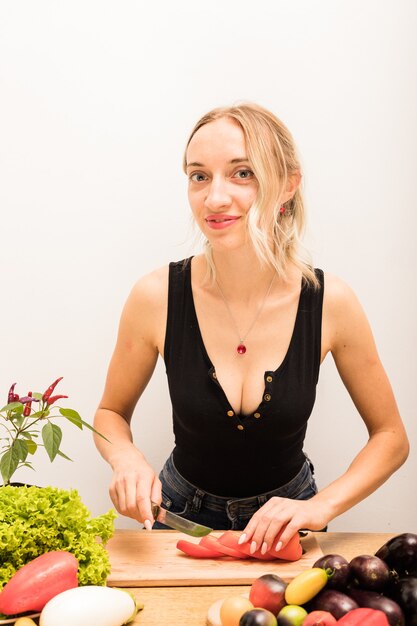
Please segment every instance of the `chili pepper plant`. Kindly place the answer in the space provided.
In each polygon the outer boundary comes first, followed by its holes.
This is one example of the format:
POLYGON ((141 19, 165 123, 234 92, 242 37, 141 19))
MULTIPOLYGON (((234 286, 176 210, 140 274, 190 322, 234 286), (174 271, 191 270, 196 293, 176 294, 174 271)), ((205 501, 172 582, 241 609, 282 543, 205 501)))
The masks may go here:
POLYGON ((0 411, 0 471, 5 485, 9 484, 14 473, 21 467, 28 467, 33 469, 31 458, 39 448, 44 447, 52 463, 57 456, 72 460, 60 449, 62 437, 62 428, 51 420, 64 418, 82 430, 85 427, 105 438, 90 425, 82 419, 78 412, 73 409, 60 407, 55 403, 62 399, 69 397, 65 395, 53 395, 55 388, 64 377, 60 377, 51 384, 43 394, 28 392, 26 396, 20 397, 15 391, 16 383, 12 384, 8 394, 8 402, 0 411))

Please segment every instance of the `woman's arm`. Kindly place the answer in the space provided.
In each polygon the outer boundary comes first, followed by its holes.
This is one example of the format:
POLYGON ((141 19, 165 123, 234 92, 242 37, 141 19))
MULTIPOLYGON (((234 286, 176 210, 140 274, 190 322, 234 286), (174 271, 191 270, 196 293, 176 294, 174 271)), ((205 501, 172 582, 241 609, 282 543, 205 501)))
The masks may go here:
POLYGON ((95 434, 95 443, 100 453, 113 469, 113 476, 110 488, 110 496, 117 510, 122 514, 143 522, 148 521, 145 525, 150 528, 152 517, 150 501, 161 502, 161 488, 159 480, 141 452, 134 446, 130 424, 133 412, 137 402, 147 385, 153 373, 159 353, 162 351, 166 324, 167 300, 167 272, 166 268, 146 276, 137 283, 129 296, 122 313, 116 346, 109 367, 103 396, 96 413, 93 427, 108 438, 111 444, 95 434))
POLYGON ((280 540, 284 546, 293 534, 301 528, 320 530, 330 521, 364 499, 384 483, 394 471, 404 463, 408 454, 408 441, 391 387, 378 355, 370 327, 362 308, 352 290, 340 280, 326 275, 323 315, 323 356, 330 350, 340 375, 370 434, 367 442, 350 464, 345 473, 309 500, 299 501, 273 497, 255 514, 244 531, 247 541, 255 542, 256 546, 269 549, 279 532, 283 529, 280 540))

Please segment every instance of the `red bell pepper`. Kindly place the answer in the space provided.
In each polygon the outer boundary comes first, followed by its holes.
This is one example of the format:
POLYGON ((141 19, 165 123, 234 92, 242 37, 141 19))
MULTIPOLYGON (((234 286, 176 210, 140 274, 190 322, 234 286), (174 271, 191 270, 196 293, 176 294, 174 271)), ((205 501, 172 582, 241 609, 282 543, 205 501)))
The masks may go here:
POLYGON ((53 551, 44 554, 34 559, 18 570, 6 584, 0 594, 0 612, 6 615, 13 615, 30 611, 41 611, 47 602, 59 593, 78 586, 77 572, 78 568, 78 562, 74 555, 66 551, 53 551))
POLYGON ((363 625, 370 626, 389 626, 389 622, 386 615, 381 611, 368 608, 358 608, 350 611, 343 616, 337 623, 346 626, 359 626, 363 625))

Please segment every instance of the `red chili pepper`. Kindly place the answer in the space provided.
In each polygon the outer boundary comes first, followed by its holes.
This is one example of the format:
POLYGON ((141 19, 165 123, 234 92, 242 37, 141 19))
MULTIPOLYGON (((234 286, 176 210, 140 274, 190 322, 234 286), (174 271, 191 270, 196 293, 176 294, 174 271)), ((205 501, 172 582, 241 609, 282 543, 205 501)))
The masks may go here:
POLYGON ((18 402, 20 399, 18 394, 13 394, 13 397, 12 402, 18 402))
MULTIPOLYGON (((23 413, 24 416, 27 417, 30 415, 31 411, 31 406, 32 402, 30 401, 28 401, 25 405, 23 413)), ((32 393, 30 390, 28 393, 28 397, 32 397, 32 393)))
POLYGON ((8 395, 8 404, 9 404, 15 401, 14 398, 14 390, 16 383, 14 383, 10 388, 8 395))
POLYGON ((59 399, 64 398, 68 398, 68 396, 66 395, 56 395, 54 396, 50 397, 47 399, 47 403, 49 407, 51 405, 59 399))
POLYGON ((52 393, 57 385, 62 379, 64 377, 60 377, 50 385, 43 395, 42 398, 43 401, 47 401, 50 397, 52 393))

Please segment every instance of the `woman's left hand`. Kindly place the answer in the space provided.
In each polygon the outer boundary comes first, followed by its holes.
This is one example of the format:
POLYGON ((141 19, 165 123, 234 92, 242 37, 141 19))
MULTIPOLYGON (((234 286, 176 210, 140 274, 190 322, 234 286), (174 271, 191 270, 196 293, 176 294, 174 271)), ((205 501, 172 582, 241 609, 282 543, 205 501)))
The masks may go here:
POLYGON ((241 544, 247 542, 251 543, 251 553, 258 549, 265 553, 272 548, 279 550, 286 545, 293 535, 301 529, 320 530, 324 528, 329 521, 329 510, 313 498, 309 500, 295 500, 278 497, 272 497, 254 514, 243 532, 239 541, 241 544))

